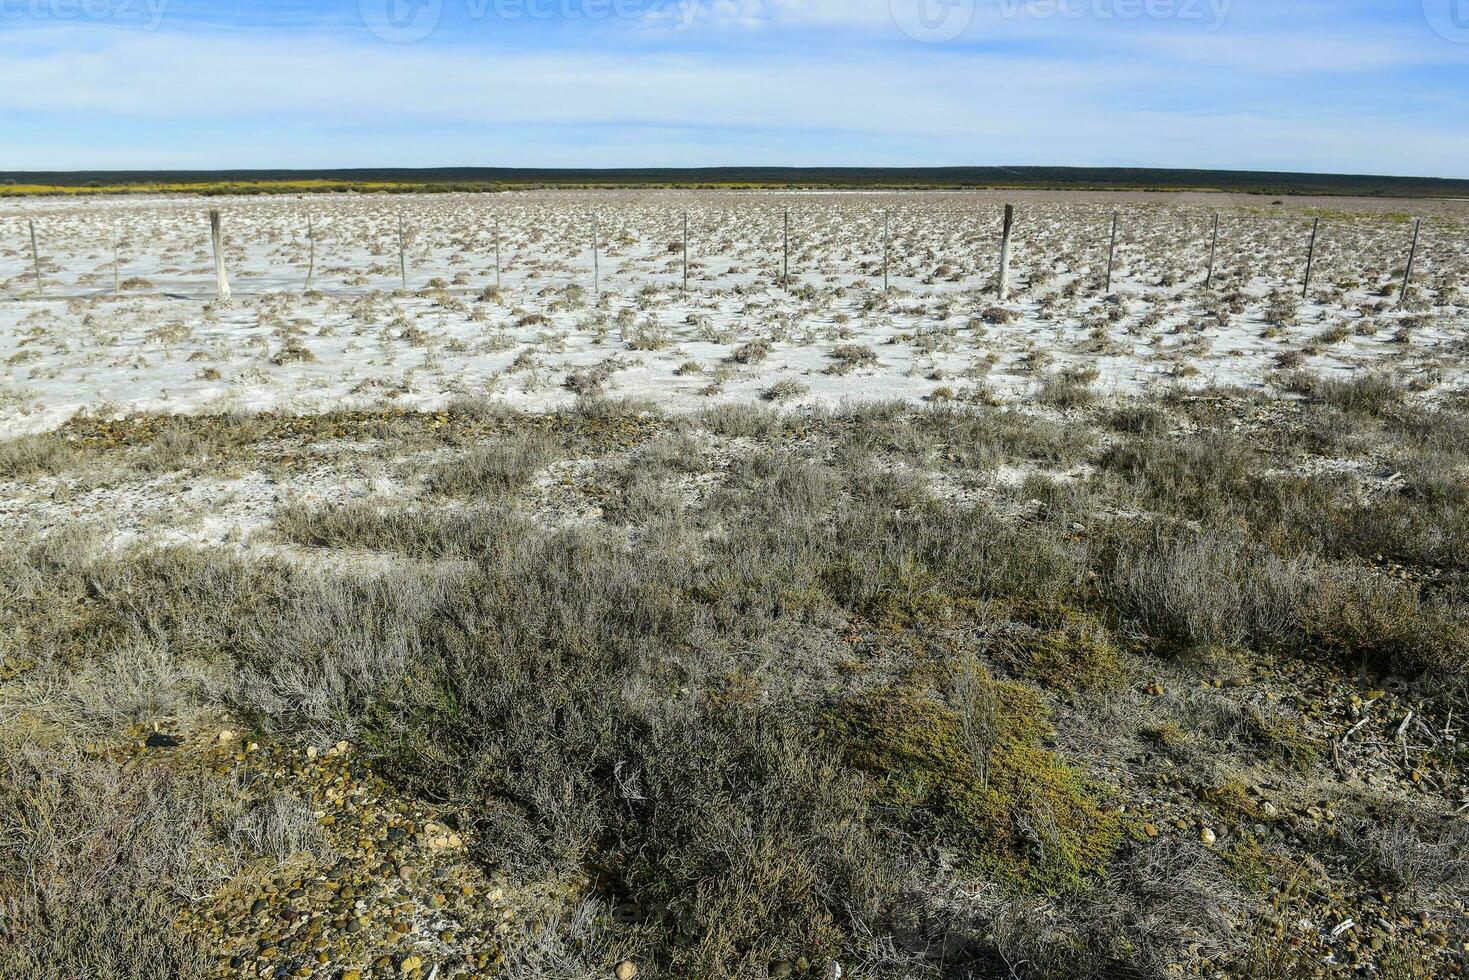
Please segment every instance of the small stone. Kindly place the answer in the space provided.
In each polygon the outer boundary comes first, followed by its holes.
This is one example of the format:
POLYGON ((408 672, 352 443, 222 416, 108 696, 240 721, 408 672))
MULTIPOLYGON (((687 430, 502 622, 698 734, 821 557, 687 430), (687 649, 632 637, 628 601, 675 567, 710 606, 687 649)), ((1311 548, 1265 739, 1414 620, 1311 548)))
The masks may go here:
POLYGON ((616 966, 615 973, 617 980, 634 980, 638 974, 638 970, 635 964, 630 961, 623 961, 616 966))
POLYGON ((1147 823, 1143 825, 1143 830, 1147 837, 1151 838, 1155 838, 1159 835, 1159 831, 1156 825, 1152 823, 1147 823))
POLYGON ((153 732, 146 737, 145 745, 150 748, 171 748, 176 747, 182 744, 182 740, 176 736, 160 732, 153 732))
POLYGON ((232 743, 237 737, 235 732, 229 729, 225 729, 220 731, 217 737, 218 744, 225 745, 232 743))
POLYGON ((404 958, 399 965, 399 971, 404 974, 407 974, 422 967, 423 963, 422 959, 415 955, 411 955, 404 958))
POLYGON ((1216 842, 1217 838, 1215 831, 1208 827, 1203 827, 1200 831, 1199 836, 1201 841, 1207 846, 1211 846, 1216 842))

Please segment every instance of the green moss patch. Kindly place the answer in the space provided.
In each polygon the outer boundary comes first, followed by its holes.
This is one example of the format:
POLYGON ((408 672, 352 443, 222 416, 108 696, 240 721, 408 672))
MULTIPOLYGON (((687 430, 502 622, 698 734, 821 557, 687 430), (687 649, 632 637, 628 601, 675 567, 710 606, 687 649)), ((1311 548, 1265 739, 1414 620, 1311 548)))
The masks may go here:
POLYGON ((1009 667, 1020 677, 1053 690, 1072 692, 1107 690, 1120 686, 1126 678, 1119 650, 1106 626, 1095 616, 1070 606, 1057 603, 1024 603, 1007 611, 1018 628, 1007 635, 1001 652, 1009 667))
POLYGON ((1043 893, 1073 890, 1102 868, 1122 833, 1117 815, 1105 813, 1090 782, 1041 745, 1052 734, 1039 696, 1021 685, 996 682, 980 672, 950 703, 913 689, 866 692, 834 706, 826 712, 826 729, 836 737, 849 763, 873 777, 874 802, 894 813, 900 822, 920 832, 937 834, 970 872, 1043 893))

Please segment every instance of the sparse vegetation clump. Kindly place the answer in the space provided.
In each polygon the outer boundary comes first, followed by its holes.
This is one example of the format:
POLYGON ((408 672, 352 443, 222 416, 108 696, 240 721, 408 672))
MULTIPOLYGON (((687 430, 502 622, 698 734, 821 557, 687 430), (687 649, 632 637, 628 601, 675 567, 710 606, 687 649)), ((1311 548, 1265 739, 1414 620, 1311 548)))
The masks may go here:
POLYGON ((11 480, 24 480, 40 475, 53 475, 65 469, 69 462, 75 458, 74 448, 63 439, 54 435, 23 436, 0 443, 0 479, 11 480))
POLYGON ((212 959, 201 938, 182 935, 173 927, 175 896, 197 894, 237 869, 228 857, 217 789, 205 781, 184 779, 152 766, 125 768, 119 763, 88 757, 75 750, 26 746, 9 731, 0 743, 5 752, 0 772, 0 889, 5 894, 4 917, 0 922, 0 975, 61 980, 82 976, 164 976, 199 979, 211 975, 212 959))
POLYGON ((1289 378, 1289 388, 1321 404, 1330 406, 1344 412, 1378 416, 1402 405, 1406 394, 1406 388, 1400 381, 1387 374, 1373 372, 1346 378, 1331 378, 1305 373, 1297 373, 1289 378))
POLYGON ((527 485, 537 473, 552 461, 557 451, 555 444, 542 433, 499 439, 472 449, 462 457, 441 464, 430 473, 429 482, 435 491, 447 495, 480 497, 514 492, 527 485))
POLYGON ((802 397, 808 393, 808 387, 802 383, 793 379, 782 379, 769 387, 763 394, 764 399, 771 402, 781 403, 802 397))
POLYGON ((730 360, 736 363, 747 365, 759 364, 768 358, 772 350, 772 346, 769 341, 759 338, 737 346, 730 354, 730 360))
POLYGON ((831 355, 834 362, 827 370, 834 374, 846 374, 856 370, 876 366, 878 359, 876 352, 866 345, 850 344, 843 344, 832 350, 831 355))
POLYGON ((1062 410, 1082 408, 1094 403, 1098 396, 1092 386, 1098 375, 1097 371, 1093 368, 1068 370, 1049 375, 1043 379, 1036 397, 1037 402, 1062 410))

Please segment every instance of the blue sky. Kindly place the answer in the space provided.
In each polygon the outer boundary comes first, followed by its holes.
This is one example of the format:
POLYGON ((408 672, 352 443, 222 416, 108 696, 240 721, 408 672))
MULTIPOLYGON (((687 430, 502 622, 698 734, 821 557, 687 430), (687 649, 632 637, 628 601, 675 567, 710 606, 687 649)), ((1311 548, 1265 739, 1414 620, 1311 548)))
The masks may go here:
POLYGON ((417 166, 586 166, 1051 164, 1275 169, 1469 177, 1469 0, 550 0, 0 0, 0 170, 48 169, 417 166))

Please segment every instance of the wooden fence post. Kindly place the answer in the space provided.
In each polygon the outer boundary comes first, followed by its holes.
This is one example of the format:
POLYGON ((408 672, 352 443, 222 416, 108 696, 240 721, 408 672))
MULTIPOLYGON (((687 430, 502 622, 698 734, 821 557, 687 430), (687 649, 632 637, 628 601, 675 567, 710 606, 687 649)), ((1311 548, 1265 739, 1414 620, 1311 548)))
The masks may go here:
POLYGON ((1216 211, 1214 216, 1212 237, 1205 285, 1207 289, 1212 286, 1212 278, 1214 273, 1220 224, 1220 214, 1216 211))
POLYGON ((789 208, 785 208, 783 216, 783 253, 782 276, 782 284, 789 292, 789 208))
POLYGON ((36 231, 33 219, 28 219, 30 242, 33 260, 34 275, 38 294, 44 294, 44 283, 39 260, 36 231))
POLYGON ((1319 229, 1320 217, 1314 219, 1312 229, 1302 294, 1303 299, 1306 297, 1310 284, 1314 263, 1314 255, 1319 229))
POLYGON ((884 211, 884 230, 883 273, 884 293, 890 292, 889 279, 889 266, 891 245, 890 226, 890 208, 884 211))
POLYGON ((310 291, 312 284, 314 273, 315 243, 314 240, 314 224, 311 215, 308 215, 308 245, 309 249, 308 260, 308 269, 305 284, 305 290, 310 291))
POLYGON ((401 288, 407 290, 406 262, 406 241, 403 218, 401 212, 398 216, 398 237, 400 261, 400 280, 401 288))
POLYGON ((1110 295, 1112 286, 1115 253, 1118 225, 1118 213, 1114 211, 1112 219, 1110 240, 1106 276, 1106 282, 1104 294, 1110 295))
POLYGON ((1010 266, 1011 240, 1014 216, 1014 205, 1007 204, 1004 209, 1003 228, 999 273, 998 290, 999 300, 1004 301, 1008 299, 1010 266))
POLYGON ((209 212, 216 279, 216 285, 217 297, 220 302, 230 302, 231 292, 227 278, 223 248, 222 222, 219 210, 215 209, 209 212))
POLYGON ((1404 301, 1410 284, 1418 246, 1421 223, 1421 219, 1415 219, 1413 238, 1407 265, 1404 276, 1403 282, 1398 299, 1399 304, 1404 301))

